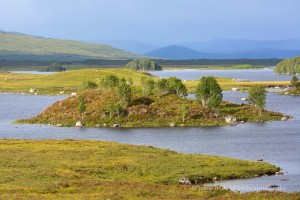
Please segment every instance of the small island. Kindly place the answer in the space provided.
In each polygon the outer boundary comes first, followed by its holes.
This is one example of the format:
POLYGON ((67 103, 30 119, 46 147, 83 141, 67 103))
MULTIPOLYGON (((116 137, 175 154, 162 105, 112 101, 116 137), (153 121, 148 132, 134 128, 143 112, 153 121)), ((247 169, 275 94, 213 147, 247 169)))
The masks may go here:
POLYGON ((241 105, 223 101, 222 89, 214 77, 202 77, 198 84, 194 93, 195 98, 187 98, 188 94, 188 90, 182 81, 176 77, 172 77, 165 79, 155 79, 150 76, 142 76, 139 84, 133 84, 133 79, 129 77, 121 79, 114 75, 106 75, 97 82, 86 81, 79 87, 80 91, 67 99, 57 102, 48 108, 42 113, 35 117, 28 119, 19 120, 18 123, 29 123, 48 124, 60 126, 74 126, 99 127, 150 127, 199 126, 234 125, 239 123, 268 121, 277 120, 286 120, 289 118, 280 113, 269 111, 264 109, 265 103, 266 92, 262 86, 255 86, 251 88, 248 99, 250 103, 241 105))

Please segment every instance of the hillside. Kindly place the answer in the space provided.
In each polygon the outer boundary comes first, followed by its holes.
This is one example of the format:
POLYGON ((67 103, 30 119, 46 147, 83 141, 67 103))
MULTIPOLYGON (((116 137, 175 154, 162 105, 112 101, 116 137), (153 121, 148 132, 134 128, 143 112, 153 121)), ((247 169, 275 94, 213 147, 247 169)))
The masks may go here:
POLYGON ((89 59, 107 59, 111 60, 118 59, 138 59, 142 57, 107 45, 90 43, 83 42, 70 40, 65 40, 46 38, 38 37, 15 33, 0 32, 0 59, 7 60, 29 60, 50 61, 54 60, 65 61, 77 61, 89 59))

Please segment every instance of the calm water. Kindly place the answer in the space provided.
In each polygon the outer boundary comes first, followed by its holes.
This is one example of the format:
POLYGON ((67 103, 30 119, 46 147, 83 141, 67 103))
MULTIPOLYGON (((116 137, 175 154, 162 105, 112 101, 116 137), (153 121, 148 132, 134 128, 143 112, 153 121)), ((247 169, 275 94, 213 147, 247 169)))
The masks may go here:
POLYGON ((10 73, 26 74, 38 74, 47 75, 56 73, 58 72, 48 72, 34 71, 10 71, 10 73))
POLYGON ((171 70, 159 71, 151 72, 151 74, 162 78, 166 78, 171 76, 175 76, 183 80, 197 80, 199 79, 203 76, 209 76, 222 77, 236 79, 246 79, 250 81, 287 81, 291 80, 292 76, 290 75, 276 75, 273 71, 273 69, 260 69, 238 70, 197 70, 192 69, 188 70, 171 70))
MULTIPOLYGON (((17 119, 33 116, 41 112, 49 105, 66 97, 38 96, 26 96, 7 94, 0 94, 0 138, 35 139, 83 139, 113 141, 132 144, 149 145, 170 149, 185 153, 197 153, 224 156, 251 160, 264 159, 264 161, 275 164, 283 168, 283 172, 289 172, 282 176, 274 176, 257 178, 253 179, 222 182, 221 185, 242 191, 246 191, 265 188, 272 184, 280 185, 282 191, 300 191, 300 117, 300 98, 288 96, 280 96, 273 93, 269 93, 267 107, 272 110, 279 111, 295 116, 293 120, 286 122, 248 123, 242 125, 201 128, 151 128, 117 129, 109 128, 105 129, 99 128, 63 128, 40 125, 15 125, 10 123, 17 119), (291 179, 288 181, 279 181, 283 177, 291 179)), ((224 92, 224 99, 242 103, 239 99, 248 95, 247 94, 235 92, 224 92)))

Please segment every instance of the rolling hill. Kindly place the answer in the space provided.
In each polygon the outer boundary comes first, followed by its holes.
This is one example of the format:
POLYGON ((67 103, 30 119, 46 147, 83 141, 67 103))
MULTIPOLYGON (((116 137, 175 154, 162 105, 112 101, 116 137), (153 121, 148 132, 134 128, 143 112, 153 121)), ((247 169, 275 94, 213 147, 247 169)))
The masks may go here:
POLYGON ((89 59, 106 59, 110 60, 121 59, 138 59, 146 56, 140 56, 107 45, 90 43, 83 42, 70 40, 64 40, 32 36, 16 33, 10 33, 2 31, 0 33, 0 60, 27 60, 50 61, 79 61, 89 59))
POLYGON ((255 49, 242 51, 230 52, 209 53, 209 52, 198 51, 184 46, 178 46, 174 45, 172 46, 168 46, 161 48, 157 49, 146 54, 146 55, 165 59, 183 60, 188 59, 265 59, 278 58, 280 59, 292 57, 300 55, 300 50, 280 49, 255 49))
POLYGON ((171 45, 173 46, 168 46, 161 48, 157 49, 146 54, 146 55, 160 58, 169 59, 179 59, 177 60, 184 59, 194 59, 209 58, 214 56, 214 54, 198 52, 198 51, 182 46, 171 45))

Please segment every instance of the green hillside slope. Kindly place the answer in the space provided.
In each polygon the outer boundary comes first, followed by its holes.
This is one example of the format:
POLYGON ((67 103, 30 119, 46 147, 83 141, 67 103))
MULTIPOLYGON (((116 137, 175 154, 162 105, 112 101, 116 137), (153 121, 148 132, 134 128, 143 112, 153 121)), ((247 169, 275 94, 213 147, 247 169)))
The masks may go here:
POLYGON ((91 59, 138 59, 143 57, 106 45, 98 44, 88 43, 77 41, 46 38, 31 36, 20 34, 15 34, 3 32, 0 32, 0 59, 11 60, 31 60, 52 61, 50 60, 69 61, 91 59))

